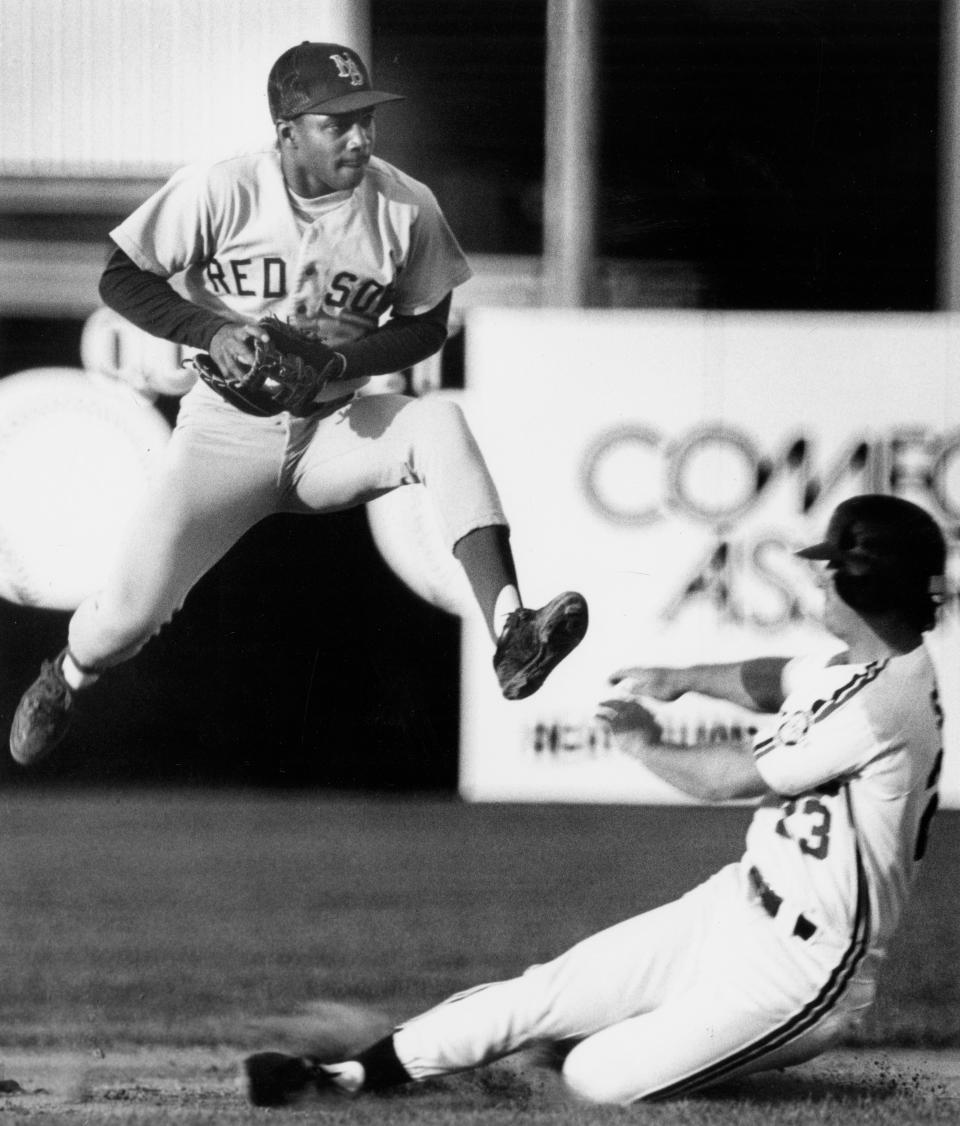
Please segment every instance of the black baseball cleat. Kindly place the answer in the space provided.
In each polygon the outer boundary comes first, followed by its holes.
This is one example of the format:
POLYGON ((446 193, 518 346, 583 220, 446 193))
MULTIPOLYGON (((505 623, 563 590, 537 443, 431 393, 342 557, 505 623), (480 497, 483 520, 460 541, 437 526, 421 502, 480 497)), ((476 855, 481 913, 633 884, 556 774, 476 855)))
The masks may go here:
POLYGON ((10 751, 14 760, 22 766, 31 766, 49 755, 63 739, 70 727, 74 695, 63 677, 62 664, 66 649, 53 660, 42 662, 40 675, 22 696, 12 723, 10 735, 10 751))
POLYGON ((258 1107, 272 1107, 288 1105, 298 1101, 311 1092, 336 1091, 336 1086, 331 1078, 314 1057, 291 1055, 279 1052, 267 1051, 248 1056, 243 1063, 247 1084, 247 1091, 250 1102, 258 1107))
POLYGON ((521 607, 510 614, 497 644, 493 662, 503 696, 509 700, 522 699, 536 692, 549 674, 583 639, 588 625, 588 606, 582 595, 576 592, 563 592, 537 611, 521 607))

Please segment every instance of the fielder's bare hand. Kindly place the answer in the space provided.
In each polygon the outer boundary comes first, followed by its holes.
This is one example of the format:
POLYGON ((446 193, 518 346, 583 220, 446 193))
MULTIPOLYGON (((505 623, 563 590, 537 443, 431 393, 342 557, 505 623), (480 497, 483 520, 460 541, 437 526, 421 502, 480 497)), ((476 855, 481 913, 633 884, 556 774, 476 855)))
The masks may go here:
POLYGON ((222 372, 242 381, 249 371, 255 360, 254 340, 269 342, 269 335, 259 326, 238 323, 225 325, 217 330, 210 343, 209 354, 222 372))
POLYGON ((602 701, 597 705, 595 713, 597 719, 606 725, 612 734, 617 735, 631 734, 640 737, 646 744, 660 744, 663 728, 650 711, 635 699, 619 697, 602 701))

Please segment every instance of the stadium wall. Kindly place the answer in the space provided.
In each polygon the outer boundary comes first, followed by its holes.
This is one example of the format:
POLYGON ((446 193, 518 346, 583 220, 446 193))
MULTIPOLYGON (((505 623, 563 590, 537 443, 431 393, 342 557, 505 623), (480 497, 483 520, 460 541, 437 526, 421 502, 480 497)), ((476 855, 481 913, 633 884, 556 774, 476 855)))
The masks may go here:
MULTIPOLYGON (((499 699, 490 669, 489 639, 469 612, 463 630, 460 791, 471 800, 678 801, 679 796, 612 748, 591 718, 610 671, 625 664, 687 663, 837 648, 818 623, 816 584, 793 550, 821 534, 830 511, 843 497, 862 492, 897 492, 927 507, 948 531, 951 553, 945 623, 931 639, 947 709, 946 804, 960 805, 960 649, 957 602, 960 580, 960 398, 951 361, 960 343, 960 319, 949 315, 806 315, 611 311, 567 312, 473 309, 466 320, 466 408, 487 456, 509 514, 525 599, 534 605, 567 587, 581 588, 591 602, 592 624, 586 640, 535 696, 507 707, 499 699)), ((673 738, 740 737, 758 718, 689 696, 661 713, 673 738)))

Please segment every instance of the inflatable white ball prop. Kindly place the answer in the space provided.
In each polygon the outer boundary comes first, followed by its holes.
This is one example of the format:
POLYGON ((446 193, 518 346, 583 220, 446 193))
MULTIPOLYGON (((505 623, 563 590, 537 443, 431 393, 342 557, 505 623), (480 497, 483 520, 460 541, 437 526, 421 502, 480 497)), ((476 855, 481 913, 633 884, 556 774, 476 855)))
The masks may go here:
POLYGON ((160 395, 180 397, 192 388, 198 377, 194 370, 181 366, 186 352, 182 346, 146 333, 106 306, 94 311, 85 322, 80 342, 81 363, 86 371, 103 374, 122 381, 143 394, 153 397, 160 395))
POLYGON ((473 612, 474 601, 465 573, 442 537, 439 524, 426 488, 418 483, 401 487, 367 504, 368 519, 375 545, 393 572, 416 594, 430 604, 449 613, 464 616, 473 612))
POLYGON ((0 596, 16 604, 71 611, 101 584, 119 546, 123 528, 157 468, 171 429, 154 405, 127 386, 70 368, 44 368, 25 371, 0 379, 0 596))

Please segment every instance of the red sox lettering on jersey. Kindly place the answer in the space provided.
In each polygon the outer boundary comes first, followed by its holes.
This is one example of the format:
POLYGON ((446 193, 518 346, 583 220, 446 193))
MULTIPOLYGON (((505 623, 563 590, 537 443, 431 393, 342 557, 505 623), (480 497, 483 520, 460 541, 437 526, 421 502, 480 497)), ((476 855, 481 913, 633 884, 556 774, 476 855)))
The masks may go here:
POLYGON ((285 185, 276 148, 204 165, 185 168, 111 233, 116 243, 142 268, 169 277, 181 273, 188 297, 199 305, 217 311, 231 310, 252 322, 269 313, 316 330, 333 347, 369 334, 388 310, 404 316, 424 313, 470 276, 470 269, 429 188, 374 156, 356 190, 331 193, 312 200, 300 198, 285 185))
MULTIPOLYGON (((243 259, 226 261, 216 257, 212 258, 205 269, 210 291, 219 296, 259 297, 265 300, 282 300, 288 296, 286 262, 281 258, 269 256, 259 260, 243 259)), ((319 300, 320 307, 332 315, 339 310, 376 322, 393 304, 394 287, 380 282, 373 278, 363 278, 345 269, 332 278, 328 290, 319 300)), ((294 311, 302 316, 307 310, 306 302, 300 301, 294 311)), ((314 277, 315 271, 308 266, 306 275, 314 277)))

